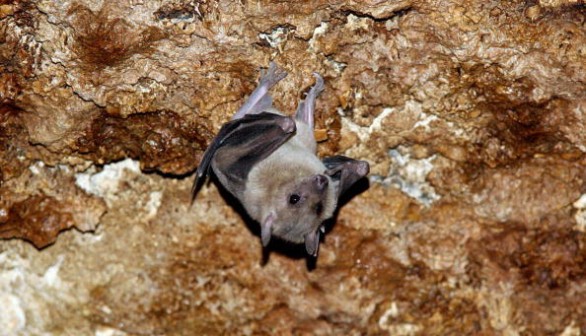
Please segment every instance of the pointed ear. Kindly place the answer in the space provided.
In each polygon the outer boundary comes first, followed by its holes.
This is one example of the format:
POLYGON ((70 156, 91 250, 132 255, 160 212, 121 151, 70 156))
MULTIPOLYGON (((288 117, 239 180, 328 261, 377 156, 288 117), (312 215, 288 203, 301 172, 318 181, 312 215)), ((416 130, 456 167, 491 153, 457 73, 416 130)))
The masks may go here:
POLYGON ((369 162, 357 160, 343 156, 333 156, 331 157, 327 157, 322 160, 327 169, 325 174, 330 176, 331 179, 339 182, 338 187, 338 196, 342 195, 345 192, 356 182, 360 179, 366 176, 369 172, 369 162))
POLYGON ((263 221, 261 224, 261 240, 263 247, 266 247, 269 243, 271 238, 273 225, 276 219, 276 215, 272 211, 263 221))
POLYGON ((305 244, 306 250, 308 254, 314 257, 317 257, 320 241, 320 231, 316 230, 305 235, 305 244))

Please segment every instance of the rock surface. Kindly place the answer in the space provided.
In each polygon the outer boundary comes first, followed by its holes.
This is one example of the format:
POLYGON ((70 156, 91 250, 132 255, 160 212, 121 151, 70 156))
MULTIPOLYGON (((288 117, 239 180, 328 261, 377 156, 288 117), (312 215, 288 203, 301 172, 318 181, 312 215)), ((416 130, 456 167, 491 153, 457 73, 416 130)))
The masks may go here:
POLYGON ((586 7, 582 0, 447 1, 427 0, 312 1, 308 2, 203 0, 143 1, 39 1, 0 1, 0 242, 0 335, 219 335, 577 335, 586 334, 586 120, 586 7), (208 142, 254 88, 260 71, 272 59, 291 74, 274 88, 275 105, 290 114, 313 82, 312 72, 322 73, 327 85, 316 106, 320 155, 343 154, 371 162, 370 187, 343 206, 323 243, 317 263, 305 260, 302 248, 275 244, 264 258, 255 224, 245 222, 213 185, 203 189, 193 207, 189 204, 192 175, 208 142))

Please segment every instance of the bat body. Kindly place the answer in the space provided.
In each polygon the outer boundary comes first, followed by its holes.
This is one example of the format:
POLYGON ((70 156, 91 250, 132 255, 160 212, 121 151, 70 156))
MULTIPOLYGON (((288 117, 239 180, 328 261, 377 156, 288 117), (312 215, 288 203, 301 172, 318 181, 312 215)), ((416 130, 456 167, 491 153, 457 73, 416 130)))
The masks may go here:
POLYGON ((259 85, 229 123, 225 124, 206 151, 197 170, 193 190, 194 198, 211 168, 221 184, 240 201, 250 217, 260 223, 262 245, 267 246, 273 236, 294 243, 304 243, 308 254, 317 256, 324 221, 332 217, 340 195, 359 179, 367 175, 369 170, 369 163, 341 156, 328 157, 321 160, 316 156, 316 143, 313 132, 315 100, 324 88, 323 79, 315 73, 316 83, 309 92, 305 100, 300 103, 294 118, 284 116, 273 107, 269 89, 287 75, 273 63, 262 77, 259 85))

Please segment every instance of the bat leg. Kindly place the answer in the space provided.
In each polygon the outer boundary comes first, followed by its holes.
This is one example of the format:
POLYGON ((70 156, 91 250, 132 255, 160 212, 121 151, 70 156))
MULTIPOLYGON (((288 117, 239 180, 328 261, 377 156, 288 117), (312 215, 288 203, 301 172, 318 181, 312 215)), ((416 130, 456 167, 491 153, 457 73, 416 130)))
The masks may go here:
POLYGON ((272 98, 269 93, 269 90, 280 81, 287 76, 287 72, 278 67, 274 62, 271 62, 267 71, 263 72, 258 87, 254 90, 246 101, 235 114, 232 118, 232 120, 239 119, 248 114, 257 114, 272 109, 272 98))
POLYGON ((314 73, 315 79, 316 77, 316 82, 307 95, 305 100, 300 103, 296 112, 296 119, 304 121, 308 126, 309 124, 310 129, 314 129, 314 116, 315 104, 317 96, 324 90, 324 80, 318 73, 314 73))

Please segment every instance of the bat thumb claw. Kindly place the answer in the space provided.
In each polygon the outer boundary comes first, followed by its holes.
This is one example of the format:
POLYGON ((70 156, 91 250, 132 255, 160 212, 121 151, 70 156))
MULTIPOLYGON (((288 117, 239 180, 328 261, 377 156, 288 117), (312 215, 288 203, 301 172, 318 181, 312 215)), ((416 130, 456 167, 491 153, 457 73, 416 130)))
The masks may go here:
POLYGON ((356 170, 357 174, 361 175, 362 176, 366 176, 369 172, 370 170, 369 163, 365 161, 359 161, 357 164, 356 170))
POLYGON ((278 123, 281 129, 286 133, 292 133, 296 130, 296 126, 295 122, 292 118, 288 117, 286 117, 279 120, 278 123))

